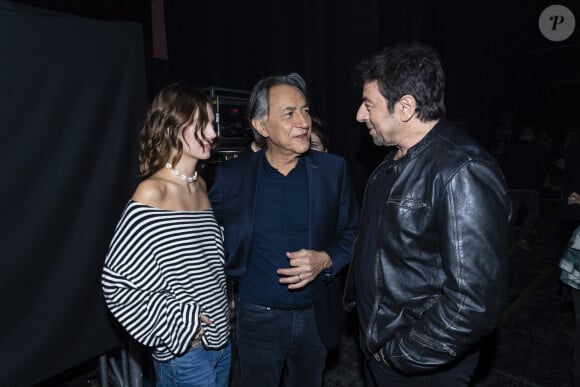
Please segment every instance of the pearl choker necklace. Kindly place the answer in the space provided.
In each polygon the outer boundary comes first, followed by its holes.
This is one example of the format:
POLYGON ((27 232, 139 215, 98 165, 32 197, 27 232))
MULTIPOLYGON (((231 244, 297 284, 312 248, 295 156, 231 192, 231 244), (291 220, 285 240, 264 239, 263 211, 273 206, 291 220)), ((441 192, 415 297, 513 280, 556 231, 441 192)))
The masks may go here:
POLYGON ((189 177, 183 174, 179 171, 175 169, 172 168, 172 164, 168 162, 168 163, 165 164, 165 167, 170 170, 171 173, 176 176, 183 181, 190 183, 196 182, 198 178, 198 173, 196 170, 193 176, 189 177))

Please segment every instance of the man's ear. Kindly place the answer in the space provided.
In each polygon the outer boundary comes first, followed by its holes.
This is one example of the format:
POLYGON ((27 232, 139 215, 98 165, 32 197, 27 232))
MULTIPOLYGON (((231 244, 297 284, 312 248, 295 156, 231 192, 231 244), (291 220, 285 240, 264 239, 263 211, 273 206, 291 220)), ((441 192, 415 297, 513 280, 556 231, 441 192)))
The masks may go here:
POLYGON ((400 118, 402 122, 407 122, 412 119, 415 115, 416 107, 417 106, 416 101, 414 97, 410 95, 403 95, 399 100, 398 107, 398 111, 400 118))
POLYGON ((266 138, 270 136, 266 128, 262 119, 254 118, 251 121, 252 125, 256 130, 259 134, 266 138))

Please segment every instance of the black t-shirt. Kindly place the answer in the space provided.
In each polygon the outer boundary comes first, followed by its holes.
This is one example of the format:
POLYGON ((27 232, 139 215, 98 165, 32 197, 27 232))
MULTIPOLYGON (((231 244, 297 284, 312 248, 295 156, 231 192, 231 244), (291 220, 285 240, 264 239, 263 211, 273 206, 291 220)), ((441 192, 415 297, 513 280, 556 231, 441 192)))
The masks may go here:
MULTIPOLYGON (((354 276, 358 312, 362 339, 367 336, 366 331, 369 319, 374 307, 376 296, 377 267, 378 261, 376 257, 378 246, 378 225, 382 208, 386 205, 389 193, 396 179, 394 174, 389 172, 391 162, 387 161, 380 166, 371 176, 367 184, 360 220, 359 233, 354 253, 356 264, 354 276)), ((361 348, 366 352, 365 342, 361 341, 361 348)))

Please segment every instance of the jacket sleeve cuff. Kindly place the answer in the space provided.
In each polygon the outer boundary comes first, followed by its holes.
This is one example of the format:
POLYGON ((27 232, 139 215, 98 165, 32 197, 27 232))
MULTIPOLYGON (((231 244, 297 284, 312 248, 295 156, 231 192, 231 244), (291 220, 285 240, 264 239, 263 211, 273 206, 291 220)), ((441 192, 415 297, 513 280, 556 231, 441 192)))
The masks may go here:
POLYGON ((335 277, 336 273, 334 270, 335 266, 333 263, 332 256, 329 252, 325 251, 328 255, 330 258, 330 267, 322 270, 319 275, 320 275, 321 279, 325 281, 329 281, 333 279, 335 277))

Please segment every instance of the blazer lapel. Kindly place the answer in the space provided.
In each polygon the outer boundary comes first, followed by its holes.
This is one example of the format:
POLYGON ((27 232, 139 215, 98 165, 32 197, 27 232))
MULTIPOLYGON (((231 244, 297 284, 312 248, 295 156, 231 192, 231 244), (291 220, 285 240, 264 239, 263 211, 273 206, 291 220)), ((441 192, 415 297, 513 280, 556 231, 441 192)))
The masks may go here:
POLYGON ((260 150, 252 155, 250 158, 250 162, 245 164, 246 171, 239 171, 242 178, 240 182, 241 186, 238 204, 243 208, 244 214, 241 219, 247 220, 246 227, 243 228, 243 235, 242 239, 245 240, 246 251, 244 252, 248 257, 251 252, 250 248, 253 239, 255 211, 258 183, 258 178, 259 172, 262 167, 262 163, 264 151, 260 150))
POLYGON ((319 217, 316 212, 319 207, 317 203, 322 194, 320 191, 319 174, 318 163, 308 154, 304 155, 305 161, 307 181, 308 199, 308 248, 311 248, 315 237, 315 233, 317 229, 317 220, 319 217))

